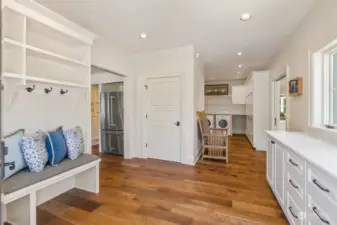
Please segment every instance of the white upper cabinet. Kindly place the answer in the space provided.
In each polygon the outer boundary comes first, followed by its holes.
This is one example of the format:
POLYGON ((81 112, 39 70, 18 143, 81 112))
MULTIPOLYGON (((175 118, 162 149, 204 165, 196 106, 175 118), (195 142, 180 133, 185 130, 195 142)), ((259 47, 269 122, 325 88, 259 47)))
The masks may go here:
POLYGON ((269 71, 256 71, 251 73, 251 74, 246 81, 244 86, 245 92, 245 98, 247 122, 246 126, 249 133, 246 134, 252 145, 257 150, 266 150, 266 136, 264 130, 269 130, 269 103, 270 99, 269 86, 269 71))
POLYGON ((232 103, 235 104, 245 104, 246 102, 246 90, 244 85, 234 85, 236 86, 232 86, 232 103))

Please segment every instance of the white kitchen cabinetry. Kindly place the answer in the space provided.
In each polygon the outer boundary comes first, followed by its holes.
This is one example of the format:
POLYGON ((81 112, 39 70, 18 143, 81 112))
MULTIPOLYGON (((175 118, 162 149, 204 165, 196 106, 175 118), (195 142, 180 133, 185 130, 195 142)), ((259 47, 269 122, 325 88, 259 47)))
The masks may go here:
POLYGON ((274 155, 275 149, 274 151, 275 143, 273 140, 269 139, 267 139, 267 159, 266 165, 267 165, 266 171, 267 177, 267 181, 269 182, 270 186, 273 186, 274 184, 274 170, 273 166, 275 166, 274 159, 275 159, 274 155))
POLYGON ((233 85, 232 88, 232 104, 246 104, 246 97, 245 86, 243 85, 233 85))
POLYGON ((336 164, 337 152, 337 147, 319 140, 313 138, 303 133, 294 132, 272 131, 267 131, 267 157, 266 178, 288 220, 291 225, 337 225, 337 168, 336 164))
POLYGON ((275 168, 274 166, 275 175, 274 173, 275 179, 274 178, 275 193, 277 197, 277 198, 282 205, 284 204, 284 191, 285 193, 284 176, 285 172, 284 167, 284 152, 285 152, 282 146, 280 145, 278 145, 274 144, 276 145, 274 148, 274 153, 275 159, 274 157, 274 162, 275 168))
POLYGON ((266 150, 266 136, 264 131, 269 129, 269 105, 270 100, 269 95, 270 88, 269 79, 269 71, 258 71, 256 72, 252 72, 246 81, 244 86, 246 95, 245 97, 246 113, 247 117, 246 122, 246 135, 250 141, 251 145, 258 150, 266 150))

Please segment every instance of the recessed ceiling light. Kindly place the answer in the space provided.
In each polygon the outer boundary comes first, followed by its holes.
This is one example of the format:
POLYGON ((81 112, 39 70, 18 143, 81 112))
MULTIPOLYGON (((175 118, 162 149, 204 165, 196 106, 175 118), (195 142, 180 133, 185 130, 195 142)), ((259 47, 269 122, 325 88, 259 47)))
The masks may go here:
POLYGON ((241 15, 240 20, 244 21, 248 20, 252 18, 252 15, 249 13, 245 13, 241 15))
POLYGON ((146 33, 141 33, 140 36, 141 39, 147 39, 148 37, 146 33))
POLYGON ((241 67, 244 65, 240 64, 238 66, 239 68, 243 68, 241 67))
POLYGON ((238 74, 240 74, 239 70, 237 73, 238 74))
POLYGON ((200 53, 198 53, 200 52, 196 53, 196 58, 199 58, 200 57, 200 53))
POLYGON ((244 53, 241 52, 238 52, 237 55, 240 56, 244 53))

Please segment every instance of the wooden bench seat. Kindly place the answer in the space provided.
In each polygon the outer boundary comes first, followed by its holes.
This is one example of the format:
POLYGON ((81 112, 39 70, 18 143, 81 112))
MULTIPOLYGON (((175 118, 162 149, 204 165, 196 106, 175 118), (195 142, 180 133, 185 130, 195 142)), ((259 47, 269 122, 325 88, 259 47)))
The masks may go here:
POLYGON ((66 159, 61 162, 58 166, 54 167, 48 165, 42 172, 36 173, 29 172, 29 170, 23 170, 4 181, 2 201, 5 209, 4 212, 6 220, 17 225, 36 225, 36 207, 41 204, 75 187, 84 190, 95 193, 99 193, 99 168, 100 158, 94 155, 86 154, 82 154, 80 157, 74 160, 66 159))

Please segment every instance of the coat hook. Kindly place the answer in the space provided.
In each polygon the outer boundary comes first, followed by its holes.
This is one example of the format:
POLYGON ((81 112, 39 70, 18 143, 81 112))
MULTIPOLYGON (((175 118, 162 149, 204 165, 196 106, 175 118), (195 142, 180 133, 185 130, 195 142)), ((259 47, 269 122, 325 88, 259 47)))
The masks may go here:
POLYGON ((61 95, 63 95, 69 92, 68 91, 68 90, 61 89, 60 92, 61 95))
POLYGON ((31 92, 35 89, 35 85, 30 86, 32 87, 28 87, 25 89, 29 92, 31 92))
POLYGON ((47 88, 44 89, 45 93, 48 94, 54 89, 51 87, 49 89, 47 88))

